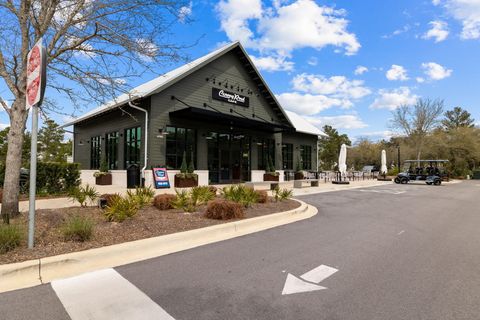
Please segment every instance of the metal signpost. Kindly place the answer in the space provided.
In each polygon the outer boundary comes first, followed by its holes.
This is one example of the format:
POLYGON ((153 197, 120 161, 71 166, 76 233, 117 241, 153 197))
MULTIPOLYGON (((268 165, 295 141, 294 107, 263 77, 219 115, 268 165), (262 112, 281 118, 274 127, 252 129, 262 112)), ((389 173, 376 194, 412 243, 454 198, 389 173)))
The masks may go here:
POLYGON ((26 97, 26 107, 28 111, 32 107, 31 157, 30 166, 29 215, 28 248, 32 249, 34 245, 35 204, 36 190, 37 149, 38 111, 42 101, 45 89, 46 81, 46 51, 42 43, 42 39, 40 39, 29 52, 27 58, 27 74, 26 97))

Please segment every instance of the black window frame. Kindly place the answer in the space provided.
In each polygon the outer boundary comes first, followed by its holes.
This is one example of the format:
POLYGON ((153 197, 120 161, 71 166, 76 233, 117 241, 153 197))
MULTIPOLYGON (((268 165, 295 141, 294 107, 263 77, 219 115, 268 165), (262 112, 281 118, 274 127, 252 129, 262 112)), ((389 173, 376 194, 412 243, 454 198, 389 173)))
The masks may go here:
POLYGON ((118 149, 119 143, 119 132, 117 131, 114 131, 106 133, 105 137, 106 145, 106 159, 109 170, 118 170, 119 166, 118 155, 119 147, 118 149))
POLYGON ((283 143, 282 146, 282 166, 283 170, 293 170, 293 144, 291 143, 283 143))
POLYGON ((102 140, 100 135, 96 136, 94 136, 90 138, 90 169, 94 170, 95 169, 100 169, 102 153, 102 140))
POLYGON ((300 153, 302 164, 303 169, 306 170, 312 170, 312 149, 313 149, 311 145, 300 145, 300 153))
POLYGON ((193 152, 193 162, 196 169, 197 163, 197 129, 189 127, 170 125, 166 125, 166 134, 165 157, 165 164, 168 170, 176 170, 180 169, 183 158, 183 151, 186 155, 187 166, 189 164, 193 152))
POLYGON ((275 139, 271 139, 265 138, 264 139, 260 139, 258 143, 257 142, 258 148, 258 169, 261 170, 266 170, 268 157, 269 154, 273 164, 273 165, 276 169, 275 156, 275 139))
POLYGON ((135 127, 131 127, 124 130, 124 164, 126 170, 131 164, 140 165, 141 161, 141 154, 143 131, 141 126, 137 126, 135 127), (131 133, 134 132, 134 134, 131 133))

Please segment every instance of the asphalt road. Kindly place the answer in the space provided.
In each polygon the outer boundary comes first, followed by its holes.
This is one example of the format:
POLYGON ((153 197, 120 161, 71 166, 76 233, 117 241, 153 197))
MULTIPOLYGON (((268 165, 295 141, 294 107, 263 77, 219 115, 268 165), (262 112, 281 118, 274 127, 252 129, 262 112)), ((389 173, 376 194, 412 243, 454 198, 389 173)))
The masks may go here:
MULTIPOLYGON (((414 319, 480 319, 480 183, 472 181, 450 185, 435 186, 417 185, 393 185, 305 196, 300 199, 318 207, 320 213, 311 219, 246 236, 114 269, 175 319, 326 319, 330 320, 357 319, 373 320, 414 319), (332 267, 339 270, 320 283, 327 290, 281 295, 288 273, 297 277, 321 265, 332 267)), ((44 286, 0 294, 0 319, 70 319, 51 285, 44 286)), ((102 297, 92 291, 91 296, 98 302, 102 297)))

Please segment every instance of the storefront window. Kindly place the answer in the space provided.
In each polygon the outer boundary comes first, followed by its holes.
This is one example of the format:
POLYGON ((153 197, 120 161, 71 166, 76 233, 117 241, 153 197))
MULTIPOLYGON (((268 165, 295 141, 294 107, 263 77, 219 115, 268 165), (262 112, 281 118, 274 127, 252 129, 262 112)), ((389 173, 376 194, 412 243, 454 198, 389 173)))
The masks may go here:
POLYGON ((168 169, 180 169, 181 164, 183 159, 183 154, 185 151, 187 164, 189 163, 193 153, 194 164, 196 167, 196 130, 192 129, 169 126, 167 126, 166 153, 166 165, 168 169))
POLYGON ((111 132, 106 135, 106 152, 108 168, 111 170, 115 170, 118 169, 118 139, 119 135, 118 132, 111 132))
POLYGON ((283 163, 282 168, 285 170, 293 170, 293 144, 283 144, 282 147, 282 159, 283 163))
POLYGON ((101 138, 100 136, 96 136, 89 139, 91 140, 90 145, 91 150, 90 151, 90 169, 98 169, 100 168, 101 156, 101 138))
POLYGON ((274 166, 275 166, 275 140, 273 139, 264 139, 257 142, 258 148, 258 166, 259 170, 265 170, 267 167, 268 158, 270 158, 274 166))
POLYGON ((141 127, 137 127, 135 128, 125 129, 125 168, 133 164, 140 165, 141 143, 142 136, 141 127))
POLYGON ((311 162, 312 154, 312 147, 308 145, 301 145, 300 148, 301 160, 303 164, 303 169, 307 170, 311 170, 312 168, 312 160, 311 162))

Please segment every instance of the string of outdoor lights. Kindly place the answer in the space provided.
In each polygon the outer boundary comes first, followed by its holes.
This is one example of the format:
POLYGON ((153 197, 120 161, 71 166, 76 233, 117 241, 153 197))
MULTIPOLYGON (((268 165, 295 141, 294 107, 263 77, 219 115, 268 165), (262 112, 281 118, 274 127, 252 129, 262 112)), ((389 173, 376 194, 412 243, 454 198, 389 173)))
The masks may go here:
MULTIPOLYGON (((234 82, 227 78, 224 78, 223 82, 222 80, 217 80, 215 76, 213 75, 204 79, 208 82, 210 82, 214 85, 221 87, 223 86, 224 88, 232 90, 236 90, 238 92, 244 93, 244 92, 249 95, 253 95, 255 93, 249 88, 244 88, 240 86, 239 82, 234 82)), ((259 96, 258 92, 256 95, 259 96)))

